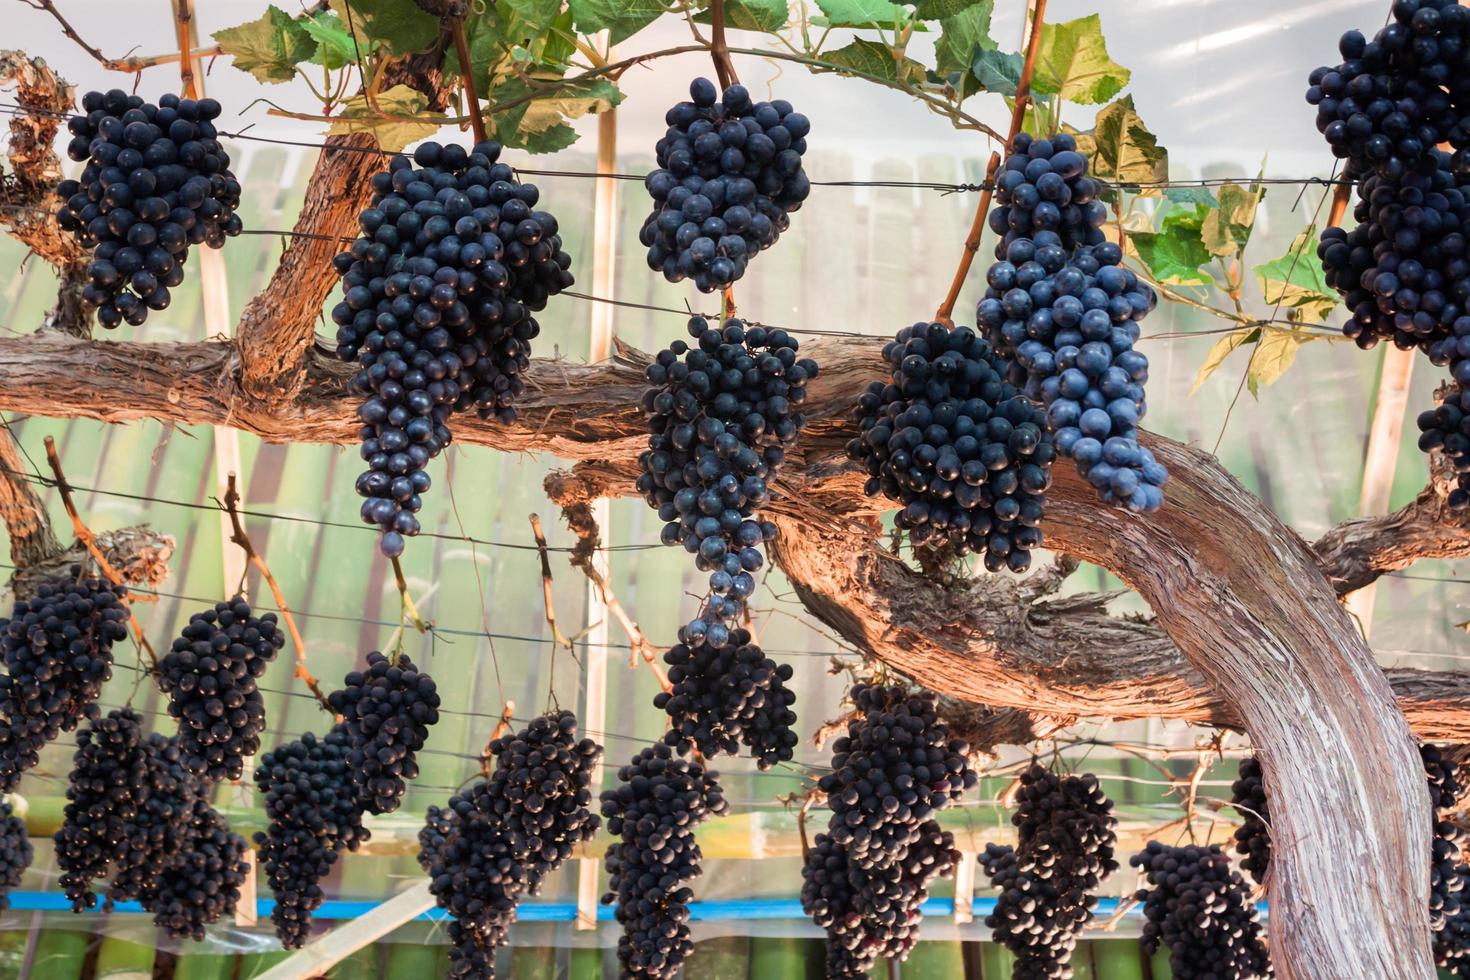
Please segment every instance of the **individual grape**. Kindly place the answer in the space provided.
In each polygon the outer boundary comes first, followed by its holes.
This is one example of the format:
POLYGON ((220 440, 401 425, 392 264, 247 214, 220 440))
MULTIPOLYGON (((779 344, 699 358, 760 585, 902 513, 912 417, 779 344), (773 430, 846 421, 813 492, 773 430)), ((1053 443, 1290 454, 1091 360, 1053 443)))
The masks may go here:
POLYGON ((276 902, 271 918, 284 948, 299 948, 310 934, 311 914, 326 898, 320 883, 343 850, 354 850, 370 836, 364 827, 350 763, 351 742, 343 726, 337 725, 321 739, 309 731, 302 738, 265 753, 253 775, 263 798, 268 828, 255 834, 260 862, 276 902))
POLYGON ((603 904, 617 903, 615 916, 624 929, 616 948, 623 978, 673 978, 694 946, 688 925, 692 890, 685 884, 700 875, 702 856, 693 829, 710 816, 724 813, 727 808, 716 773, 684 758, 668 745, 661 742, 645 748, 619 771, 619 786, 601 794, 601 809, 609 831, 620 839, 609 847, 606 855, 610 891, 602 897, 603 904))
POLYGON ((798 737, 792 727, 797 717, 790 707, 795 701, 795 694, 784 685, 794 675, 790 665, 780 665, 765 655, 745 628, 734 628, 721 646, 706 642, 693 648, 679 642, 664 654, 673 690, 655 695, 654 705, 670 714, 671 727, 664 740, 679 750, 695 747, 706 758, 722 753, 738 755, 741 743, 750 748, 760 770, 766 770, 778 762, 792 760, 798 737))
POLYGON ((641 398, 650 433, 648 450, 641 454, 637 489, 665 523, 660 537, 666 545, 682 544, 702 571, 710 572, 710 595, 700 617, 681 629, 679 642, 694 648, 705 642, 722 647, 756 585, 753 574, 765 563, 759 545, 775 536, 775 524, 757 519, 755 513, 771 499, 770 486, 790 444, 794 442, 806 421, 799 408, 806 396, 806 384, 818 374, 816 362, 798 356, 799 342, 781 329, 751 326, 731 318, 718 328, 696 315, 687 326, 696 346, 677 340, 645 369, 649 386, 641 398))
POLYGON ((9 892, 20 884, 24 873, 33 860, 33 848, 28 836, 24 821, 15 814, 10 802, 0 802, 0 912, 10 907, 9 892))
POLYGON ((904 506, 894 520, 915 545, 944 542, 958 554, 983 553, 987 569, 1022 571, 1029 567, 1032 549, 1041 546, 1045 496, 1055 451, 1043 412, 1004 379, 1006 367, 987 342, 968 327, 920 322, 901 330, 884 349, 884 358, 891 366, 890 382, 872 381, 852 412, 861 434, 846 445, 848 456, 864 464, 869 477, 863 490, 870 496, 882 495, 904 506))
POLYGON ((1076 140, 1068 133, 1037 139, 1020 132, 1011 140, 1010 151, 997 177, 994 195, 995 206, 987 218, 991 229, 999 236, 995 252, 997 258, 1006 260, 1013 244, 1020 240, 1032 241, 1038 246, 1053 241, 1068 254, 1083 246, 1099 246, 1106 240, 1101 229, 1108 216, 1106 205, 1098 197, 1099 185, 1087 175, 1087 158, 1077 151, 1076 140))
POLYGON ((1057 452, 1074 460, 1080 474, 1097 489, 1104 502, 1139 512, 1152 512, 1162 506, 1167 471, 1139 441, 1138 425, 1146 411, 1144 388, 1148 375, 1148 359, 1134 347, 1140 336, 1139 322, 1158 302, 1155 292, 1122 264, 1122 250, 1113 242, 1081 247, 1069 254, 1053 232, 1038 232, 1038 240, 1017 239, 987 272, 988 289, 977 310, 978 325, 1010 366, 1008 379, 1028 397, 1044 405, 1057 452))
POLYGON ((555 711, 532 720, 524 730, 492 740, 488 750, 496 762, 490 775, 452 797, 445 808, 430 807, 421 835, 419 861, 430 876, 430 889, 439 905, 452 916, 450 977, 493 978, 495 950, 505 943, 518 903, 527 895, 537 895, 548 876, 571 858, 576 847, 594 837, 601 820, 589 811, 591 774, 601 756, 601 747, 589 739, 577 739, 575 715, 568 711, 555 711))
POLYGON ((418 511, 431 482, 424 466, 450 443, 449 419, 454 412, 476 407, 480 416, 511 424, 539 325, 531 314, 574 282, 555 216, 534 208, 540 197, 537 185, 516 183, 514 169, 499 160, 500 144, 486 140, 467 152, 461 146, 425 142, 409 155, 394 156, 387 170, 374 176, 372 205, 359 215, 360 237, 333 261, 343 280, 343 300, 333 308, 339 358, 360 365, 352 387, 364 399, 359 407, 361 454, 369 468, 357 480, 362 519, 381 528, 380 547, 390 558, 402 553, 404 537, 419 534, 418 511))
POLYGON ((168 713, 179 721, 179 746, 189 770, 210 781, 240 778, 245 759, 255 755, 260 747, 259 733, 265 728, 264 703, 256 682, 286 642, 274 612, 257 616, 239 595, 229 602, 217 602, 213 608, 193 615, 160 664, 158 686, 169 696, 168 713))
POLYGON ((1035 764, 1021 775, 1013 823, 1017 829, 1016 847, 990 844, 979 860, 999 893, 995 910, 986 920, 996 941, 1005 944, 1016 957, 1015 976, 1022 980, 1072 977, 1071 956, 1080 935, 1092 917, 1098 885, 1117 868, 1113 849, 1117 839, 1113 807, 1092 775, 1059 776, 1035 764))
POLYGON ((237 213, 242 187, 229 169, 230 158, 219 142, 214 121, 223 111, 215 99, 192 100, 165 93, 156 105, 117 90, 87 93, 80 103, 85 114, 69 118, 69 158, 86 164, 79 179, 62 180, 56 190, 64 202, 57 214, 58 225, 92 253, 80 299, 97 310, 98 322, 110 329, 122 322, 141 326, 151 310, 164 310, 171 302, 171 289, 181 284, 189 245, 205 244, 217 249, 243 229, 237 213))
POLYGON ((61 733, 73 731, 83 720, 97 716, 96 702, 104 682, 111 678, 112 644, 127 636, 125 590, 85 576, 75 566, 69 575, 39 585, 33 598, 16 601, 10 620, 0 621, 0 652, 7 672, 0 679, 0 792, 14 792, 23 773, 37 765, 40 749, 61 733))
POLYGON ((1233 869, 1220 845, 1172 847, 1150 840, 1144 851, 1129 860, 1145 874, 1148 887, 1139 889, 1135 897, 1143 903, 1145 920, 1141 937, 1145 951, 1152 954, 1161 944, 1169 949, 1172 975, 1179 980, 1205 980, 1224 977, 1246 980, 1273 975, 1248 883, 1233 869))
POLYGON ((384 814, 397 811, 406 790, 406 781, 417 778, 419 772, 415 755, 425 744, 429 727, 438 722, 440 699, 433 678, 419 671, 404 653, 391 660, 375 650, 367 655, 367 670, 347 673, 343 687, 327 697, 332 710, 341 716, 352 748, 349 760, 361 804, 369 813, 384 814))
POLYGON ((97 897, 91 890, 92 882, 106 878, 111 864, 120 853, 139 851, 134 831, 152 790, 153 766, 142 718, 129 707, 109 712, 78 732, 61 825, 54 835, 56 863, 61 872, 60 884, 76 913, 97 906, 97 897))
POLYGON ((709 80, 697 77, 690 87, 691 101, 677 103, 666 115, 667 132, 656 144, 657 167, 644 180, 655 205, 640 230, 640 242, 648 248, 647 265, 673 283, 692 278, 699 289, 706 292, 723 289, 742 277, 750 261, 789 227, 790 218, 810 193, 810 181, 801 167, 810 121, 785 101, 753 102, 745 87, 736 83, 720 94, 709 80))
POLYGON ((932 691, 911 692, 907 687, 858 684, 850 691, 856 715, 848 721, 847 734, 833 741, 832 772, 821 777, 819 785, 834 812, 828 833, 855 867, 870 872, 902 862, 909 848, 921 839, 923 825, 936 811, 949 807, 979 781, 969 763, 967 743, 949 737, 948 727, 939 722, 932 691))
POLYGON ((1470 26, 1470 14, 1451 0, 1403 0, 1393 4, 1391 20, 1370 40, 1355 29, 1343 34, 1338 46, 1344 62, 1312 70, 1305 100, 1317 108, 1316 124, 1336 156, 1364 173, 1371 171, 1394 180, 1422 166, 1427 155, 1437 144, 1448 142, 1458 149, 1464 147, 1470 134, 1470 100, 1458 81, 1470 26))
POLYGON ((1240 856, 1239 864, 1257 884, 1264 885, 1271 854, 1269 815, 1261 765, 1253 756, 1241 760, 1237 778, 1232 784, 1231 800, 1243 821, 1234 833, 1235 850, 1240 856))
POLYGON ((234 913, 252 861, 245 838, 230 831, 227 821, 202 798, 195 802, 189 821, 187 842, 166 864, 152 893, 144 903, 145 909, 154 913, 154 924, 176 939, 204 940, 206 926, 234 913))

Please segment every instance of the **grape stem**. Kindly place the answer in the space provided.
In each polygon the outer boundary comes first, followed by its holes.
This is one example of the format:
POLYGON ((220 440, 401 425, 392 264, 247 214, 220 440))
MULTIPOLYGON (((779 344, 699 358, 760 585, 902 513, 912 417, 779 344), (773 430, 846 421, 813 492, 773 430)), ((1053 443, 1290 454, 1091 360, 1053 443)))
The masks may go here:
POLYGON ((452 17, 449 27, 459 64, 467 111, 476 143, 480 143, 488 140, 484 119, 480 109, 480 103, 475 81, 470 49, 466 35, 463 16, 452 17))
MULTIPOLYGON (((428 624, 421 616, 409 592, 406 579, 403 573, 399 559, 395 557, 390 559, 394 573, 396 586, 399 592, 402 606, 402 620, 411 621, 418 632, 423 633, 427 632, 429 628, 428 624)), ((401 643, 401 627, 400 629, 400 645, 401 643)))
POLYGON ((740 82, 732 60, 725 33, 725 7, 724 0, 711 0, 711 40, 709 50, 722 91, 740 82))
MULTIPOLYGON (((238 491, 236 474, 232 472, 228 476, 225 496, 223 502, 232 526, 231 541, 243 551, 248 563, 254 566, 267 584, 289 632, 295 649, 295 676, 303 681, 323 708, 332 711, 328 701, 317 680, 308 669, 305 643, 279 585, 263 558, 256 550, 249 538, 239 512, 241 497, 238 491)), ((243 576, 235 591, 243 593, 244 583, 243 576)))
POLYGON ((128 610, 130 624, 137 643, 145 652, 151 664, 152 672, 157 674, 158 664, 156 653, 132 609, 132 602, 120 575, 110 564, 96 542, 95 536, 82 520, 73 500, 71 486, 66 480, 59 457, 54 438, 48 435, 44 440, 48 462, 65 509, 72 523, 75 536, 85 547, 103 574, 114 585, 122 588, 118 596, 128 610))
MULTIPOLYGON (((57 9, 51 0, 24 0, 30 7, 49 13, 60 25, 64 34, 107 70, 136 74, 147 68, 172 63, 181 59, 182 51, 146 56, 128 56, 121 58, 108 58, 97 48, 87 43, 57 9)), ((193 59, 216 57, 223 53, 221 46, 217 44, 188 50, 188 58, 193 59)), ((328 8, 327 0, 322 0, 309 9, 308 13, 314 13, 328 8)))
POLYGON ((557 621, 554 608, 552 585, 552 575, 546 539, 538 514, 533 513, 528 516, 540 560, 543 595, 546 622, 551 630, 554 644, 563 647, 569 651, 573 650, 573 641, 564 635, 557 621))
POLYGON ((488 779, 492 774, 494 757, 491 751, 490 747, 494 742, 510 732, 516 703, 512 700, 506 700, 496 725, 491 734, 481 755, 481 774, 488 779))
POLYGON ((187 98, 197 100, 200 96, 199 86, 193 69, 193 59, 190 55, 192 48, 190 41, 192 16, 191 0, 173 0, 174 16, 178 39, 180 72, 182 95, 187 98))
MULTIPOLYGON (((1001 159, 999 152, 994 152, 988 164, 983 189, 956 271, 946 295, 935 315, 935 321, 952 326, 952 313, 980 245, 1001 159)), ((1016 88, 1014 106, 1005 142, 1007 149, 1022 128, 1026 111, 1031 102, 1030 87, 1038 54, 1047 0, 1032 0, 1030 7, 1030 26, 1027 46, 1016 88)))

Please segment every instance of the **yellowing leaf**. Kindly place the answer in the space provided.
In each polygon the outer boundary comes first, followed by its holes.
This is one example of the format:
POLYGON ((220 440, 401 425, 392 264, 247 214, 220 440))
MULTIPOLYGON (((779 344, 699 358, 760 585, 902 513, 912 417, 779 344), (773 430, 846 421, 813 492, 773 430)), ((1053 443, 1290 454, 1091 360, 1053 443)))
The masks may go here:
POLYGON ((1296 311, 1305 322, 1320 323, 1338 306, 1339 296, 1326 282, 1323 267, 1314 247, 1316 227, 1310 226, 1299 234, 1285 255, 1253 267, 1257 282, 1266 303, 1296 311))
POLYGON ((1202 225, 1202 238, 1206 247, 1213 255, 1222 256, 1232 255, 1244 248, 1251 236, 1258 208, 1265 194, 1265 185, 1255 184, 1249 190, 1233 183, 1227 183, 1218 190, 1219 207, 1210 212, 1202 225))
POLYGON ((1260 329, 1247 327, 1230 332, 1222 337, 1214 344, 1201 365, 1189 394, 1191 398, 1235 350, 1244 344, 1259 339, 1260 329))
MULTIPOLYGON (((1157 144, 1157 138, 1150 132, 1137 113, 1131 96, 1124 96, 1098 112, 1092 132, 1076 134, 1078 150, 1089 158, 1089 174, 1111 183, 1134 183, 1149 184, 1166 180, 1168 173, 1167 150, 1157 144)), ((1144 187, 1145 194, 1158 192, 1144 187)), ((1111 199, 1114 193, 1110 189, 1105 196, 1111 199)))
POLYGON ((397 151, 411 143, 432 136, 443 122, 443 116, 423 112, 427 102, 427 96, 406 85, 398 85, 376 95, 376 102, 379 112, 399 117, 418 116, 418 119, 388 118, 374 113, 362 94, 347 100, 342 113, 328 132, 333 135, 366 132, 372 132, 382 150, 397 151))
POLYGON ((312 59, 317 49, 317 43, 304 27, 284 11, 272 5, 260 19, 216 32, 213 36, 224 53, 230 55, 236 68, 250 73, 260 82, 275 83, 290 81, 296 76, 296 64, 312 59))
POLYGON ((1293 363, 1301 346, 1317 338, 1314 334, 1284 330, 1271 330, 1265 332, 1252 357, 1248 370, 1248 383, 1254 395, 1260 385, 1270 385, 1279 379, 1293 363))
POLYGON ((1102 104, 1115 95, 1129 82, 1130 71, 1113 61, 1107 53, 1099 16, 1095 14, 1060 24, 1043 24, 1032 87, 1037 94, 1057 95, 1066 100, 1083 104, 1102 104))

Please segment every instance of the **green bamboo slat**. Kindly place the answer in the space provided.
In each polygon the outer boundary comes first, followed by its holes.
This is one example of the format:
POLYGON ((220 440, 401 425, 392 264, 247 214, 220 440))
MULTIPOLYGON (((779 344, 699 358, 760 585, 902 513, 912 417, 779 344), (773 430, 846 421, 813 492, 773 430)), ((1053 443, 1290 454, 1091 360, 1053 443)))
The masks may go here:
POLYGON ((1100 980, 1098 971, 1093 956, 1093 943, 1086 941, 1078 942, 1073 954, 1072 963, 1074 980, 1100 980))
POLYGON ((32 962, 32 975, 50 980, 77 980, 81 977, 91 941, 90 933, 74 929, 46 928, 39 934, 32 962))
POLYGON ((511 950, 510 971, 511 980, 555 980, 558 972, 557 963, 557 948, 551 947, 516 946, 511 950))
POLYGON ((328 980, 378 980, 380 973, 380 965, 379 946, 373 945, 359 950, 331 967, 327 973, 328 980))
POLYGON ((1141 950, 1136 940, 1121 939, 1091 940, 1092 958, 1098 980, 1145 980, 1141 950))
MULTIPOLYGON (((602 951, 594 947, 576 947, 571 950, 568 980, 602 980, 603 973, 602 966, 602 951)), ((773 978, 773 980, 781 980, 781 978, 773 978)))
POLYGON ((388 952, 383 976, 384 980, 421 980, 439 976, 442 970, 447 970, 447 947, 443 945, 424 945, 404 943, 388 944, 388 952))
POLYGON ((239 958, 238 971, 236 975, 236 980, 250 980, 254 977, 258 976, 288 957, 291 952, 284 950, 273 950, 269 951, 243 954, 239 958))
POLYGON ((1007 948, 998 943, 988 942, 982 944, 982 972, 983 980, 1010 980, 1015 964, 1015 957, 1007 948))
POLYGON ((949 941, 922 941, 917 943, 902 966, 903 976, 925 980, 929 978, 963 978, 965 971, 963 945, 959 940, 949 941))
POLYGON ((102 939, 99 947, 93 977, 97 980, 151 980, 156 953, 156 946, 137 943, 114 936, 107 936, 102 939))
POLYGON ((759 980, 805 980, 812 957, 811 951, 812 941, 794 937, 755 937, 750 940, 750 976, 759 980))
POLYGON ((696 944, 685 963, 685 975, 692 978, 697 977, 701 980, 744 980, 748 976, 750 940, 746 936, 725 936, 705 940, 696 944))
POLYGON ((173 975, 173 980, 231 980, 234 974, 236 963, 235 954, 215 955, 201 951, 196 951, 186 948, 177 960, 173 975))
POLYGON ((1172 970, 1170 964, 1170 957, 1167 948, 1161 947, 1149 959, 1152 980, 1172 980, 1172 970))

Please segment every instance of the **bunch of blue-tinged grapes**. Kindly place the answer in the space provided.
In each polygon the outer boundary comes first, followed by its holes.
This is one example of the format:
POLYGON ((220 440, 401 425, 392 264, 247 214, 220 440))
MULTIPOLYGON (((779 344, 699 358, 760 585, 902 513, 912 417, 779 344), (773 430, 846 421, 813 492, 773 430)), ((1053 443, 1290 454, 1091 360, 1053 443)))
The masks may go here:
POLYGON ((40 749, 63 732, 73 730, 85 719, 97 716, 96 702, 104 682, 111 678, 112 645, 127 636, 125 589, 82 575, 75 567, 70 574, 40 585, 33 597, 15 602, 10 620, 0 620, 0 651, 6 670, 0 677, 0 792, 14 792, 23 773, 37 765, 40 749))
POLYGON ((133 710, 116 709, 77 733, 77 747, 69 777, 63 823, 54 836, 57 866, 61 869, 60 883, 75 912, 95 907, 98 899, 91 889, 92 882, 106 877, 111 863, 132 864, 132 853, 153 851, 146 841, 135 841, 131 832, 152 793, 154 773, 142 720, 133 710))
POLYGON ((1144 851, 1132 857, 1129 863, 1144 872, 1148 886, 1139 890, 1134 897, 1143 903, 1145 922, 1142 933, 1143 948, 1151 954, 1162 944, 1169 949, 1172 975, 1180 980, 1212 980, 1225 977, 1241 980, 1271 976, 1271 969, 1250 887, 1232 867, 1220 845, 1172 847, 1150 840, 1144 851))
POLYGON ((424 745, 430 727, 438 722, 440 700, 434 680, 428 674, 420 672, 406 655, 400 653, 392 659, 375 650, 367 655, 367 670, 348 672, 342 688, 332 692, 327 699, 333 711, 340 715, 351 745, 349 763, 358 788, 359 803, 369 812, 382 815, 397 810, 406 790, 406 780, 417 778, 419 771, 415 755, 424 745))
POLYGON ((794 673, 789 665, 778 665, 755 644, 749 631, 740 627, 731 630, 725 643, 718 645, 708 642, 692 647, 680 642, 665 653, 672 690, 655 695, 655 706, 669 713, 671 725, 663 740, 680 750, 694 746, 706 758, 722 753, 738 754, 741 743, 749 747, 761 771, 793 757, 798 738, 793 728, 795 693, 785 686, 794 673))
POLYGON ((9 892, 20 884, 25 870, 33 860, 33 849, 23 820, 14 814, 12 804, 3 801, 0 805, 0 912, 10 907, 9 892))
POLYGON ((1268 804, 1265 792, 1262 767, 1253 756, 1241 760, 1237 778, 1232 784, 1232 801, 1243 823, 1234 832, 1234 849, 1240 856, 1239 864, 1257 884, 1264 884, 1271 854, 1268 804))
POLYGON ((245 759, 256 754, 260 746, 259 734, 265 727, 264 703, 256 683, 286 641, 274 612, 256 616, 247 602, 237 596, 232 601, 216 603, 212 609, 194 614, 159 665, 159 687, 169 695, 169 714, 179 720, 179 743, 189 770, 209 780, 239 779, 245 759))
POLYGON ((1021 571, 1029 567, 1031 550, 1041 545, 1044 500, 1055 452, 1044 413, 1005 379, 1006 366, 987 342, 968 327, 952 327, 939 323, 920 323, 903 329, 884 347, 884 358, 892 367, 890 382, 872 381, 852 413, 862 432, 847 445, 848 456, 863 463, 869 476, 864 488, 869 497, 880 494, 904 506, 895 519, 915 545, 945 543, 959 555, 982 552, 987 569, 1021 571))
POLYGON ((601 794, 601 811, 610 832, 619 838, 606 852, 610 891, 601 898, 604 904, 618 903, 614 914, 624 930, 616 948, 623 978, 672 978, 694 947, 688 925, 692 890, 686 884, 701 874, 702 855, 693 830, 708 817, 724 813, 727 808, 715 772, 689 760, 663 742, 644 748, 631 763, 620 768, 618 787, 601 794))
POLYGON ((798 341, 783 330, 745 325, 733 317, 719 327, 696 315, 687 326, 696 346, 677 340, 645 370, 650 385, 641 399, 650 430, 649 449, 641 454, 637 489, 665 523, 661 536, 666 545, 682 544, 702 571, 710 571, 710 595, 701 616, 681 629, 680 640, 689 647, 726 645, 730 640, 730 622, 740 615, 755 587, 754 573, 764 565, 759 545, 775 535, 775 525, 755 518, 756 511, 769 501, 776 470, 806 421, 798 408, 819 368, 811 358, 798 358, 798 341))
POLYGON ((524 730, 492 740, 488 753, 496 761, 490 775, 452 797, 445 808, 431 807, 420 835, 420 862, 429 875, 431 893, 453 919, 449 928, 451 977, 493 978, 495 951, 505 943, 519 903, 528 895, 537 895, 548 876, 573 856, 575 848, 595 836, 601 820, 589 810, 591 774, 603 749, 590 739, 578 739, 576 718, 570 711, 555 711, 534 719, 524 730))
POLYGON ((334 263, 343 278, 344 298, 333 310, 339 357, 361 365, 352 387, 365 399, 359 409, 363 457, 370 467, 357 481, 364 521, 381 527, 383 553, 393 558, 402 552, 404 537, 419 533, 418 510, 431 483, 424 467, 450 443, 449 419, 453 412, 476 407, 482 417, 508 424, 516 418, 514 401, 523 389, 532 340, 540 331, 532 312, 543 309, 548 298, 571 286, 570 257, 563 249, 555 217, 534 207, 540 198, 537 185, 513 183, 514 169, 498 161, 501 145, 487 140, 468 151, 457 145, 421 144, 412 156, 394 156, 388 170, 373 176, 373 204, 358 217, 362 235, 334 263))
POLYGON ((672 283, 692 278, 701 291, 721 290, 740 278, 758 251, 772 246, 809 193, 811 183, 801 168, 810 122, 783 100, 754 103, 745 87, 737 83, 720 93, 708 79, 698 78, 690 85, 691 101, 677 103, 666 115, 668 130, 656 145, 657 168, 644 179, 655 206, 640 230, 640 241, 648 248, 647 263, 672 283))
POLYGON ((245 839, 230 830, 227 821, 201 797, 195 801, 188 818, 187 842, 166 864, 151 895, 144 904, 154 915, 154 923, 174 938, 201 941, 205 938, 205 927, 234 912, 253 859, 245 839))
MULTIPOLYGON (((1457 382, 1449 382, 1444 386, 1438 407, 1420 413, 1416 421, 1420 432, 1418 447, 1425 452, 1441 451, 1455 474, 1455 484, 1446 497, 1446 504, 1451 510, 1462 511, 1470 506, 1470 388, 1457 382)), ((1465 319, 1470 328, 1470 318, 1465 319)))
POLYGON ((109 912, 115 902, 126 901, 148 902, 155 893, 165 865, 185 848, 190 829, 186 816, 195 802, 207 793, 205 784, 185 766, 177 738, 150 731, 144 738, 141 747, 148 763, 147 780, 142 792, 134 796, 140 802, 126 829, 126 844, 113 856, 116 866, 103 908, 109 912))
POLYGON ((1122 249, 1104 240, 1100 227, 1107 214, 1073 138, 1064 134, 1043 140, 1017 135, 995 189, 998 206, 989 219, 1001 237, 987 275, 988 289, 977 310, 978 325, 1008 365, 1008 378, 1024 395, 1044 406, 1057 453, 1070 458, 1107 503, 1143 513, 1161 507, 1167 471, 1138 440, 1138 425, 1146 412, 1144 385, 1148 376, 1148 359, 1134 347, 1140 336, 1139 322, 1158 303, 1155 292, 1122 264, 1122 249))
POLYGON ((949 877, 961 858, 950 832, 943 831, 935 820, 923 821, 914 840, 901 860, 877 868, 862 869, 850 862, 844 849, 825 833, 817 835, 803 865, 802 907, 826 933, 826 977, 831 978, 865 978, 878 959, 904 960, 918 940, 922 916, 918 910, 928 896, 928 886, 936 879, 949 877))
POLYGON ((236 213, 242 188, 229 169, 230 158, 218 141, 214 121, 221 113, 221 105, 213 99, 191 100, 168 94, 161 97, 157 106, 119 90, 86 93, 81 104, 86 115, 70 117, 68 157, 86 164, 79 180, 62 180, 56 190, 65 201, 57 215, 58 225, 93 252, 82 302, 96 308, 99 322, 109 329, 123 322, 141 326, 150 311, 168 307, 172 289, 181 283, 189 245, 202 243, 218 249, 226 237, 240 234, 242 225, 236 213))
POLYGON ((1098 885, 1118 867, 1112 852, 1116 839, 1112 802, 1103 794, 1096 778, 1090 775, 1062 777, 1035 765, 1022 774, 1013 823, 1017 829, 1016 846, 989 844, 979 861, 999 893, 995 911, 985 919, 996 941, 1005 944, 1016 957, 1014 976, 1020 980, 1049 980, 1072 977, 1071 956, 1079 936, 1092 917, 1098 885))
POLYGON ((845 735, 833 742, 832 772, 818 782, 833 813, 826 833, 819 835, 803 866, 802 907, 826 932, 829 976, 860 977, 879 957, 903 960, 916 941, 928 884, 952 873, 958 859, 951 836, 940 829, 932 814, 954 802, 978 781, 966 758, 966 744, 949 738, 948 729, 938 721, 932 692, 911 693, 904 687, 859 684, 851 690, 855 711, 845 735))
POLYGON ((343 725, 337 725, 323 738, 308 731, 302 738, 265 753, 253 775, 263 798, 268 827, 255 835, 260 861, 277 904, 271 915, 276 932, 285 949, 303 946, 311 928, 311 915, 326 898, 320 883, 343 850, 354 850, 370 836, 362 824, 363 813, 350 763, 351 741, 343 725))

